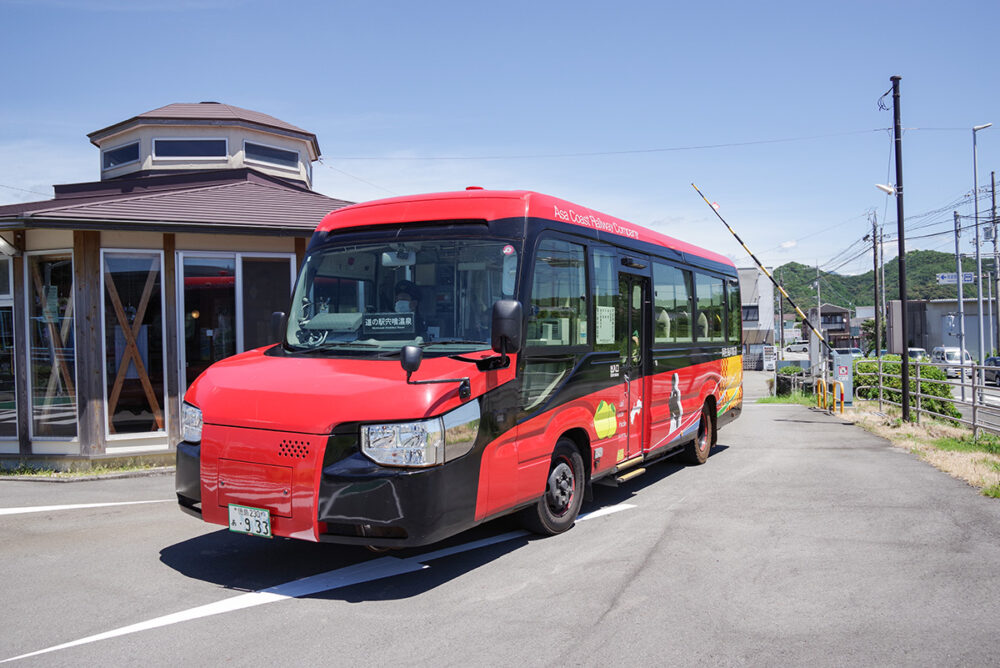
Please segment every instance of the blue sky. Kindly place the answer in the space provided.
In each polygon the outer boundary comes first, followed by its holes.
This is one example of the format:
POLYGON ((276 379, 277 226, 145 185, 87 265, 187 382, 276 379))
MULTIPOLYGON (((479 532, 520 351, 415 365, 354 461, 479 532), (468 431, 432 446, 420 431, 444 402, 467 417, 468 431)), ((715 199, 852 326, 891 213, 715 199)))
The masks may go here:
MULTIPOLYGON (((316 191, 358 202, 396 194, 461 189, 468 185, 535 190, 556 195, 729 255, 743 267, 751 262, 689 184, 695 182, 764 262, 774 266, 793 260, 851 274, 869 269, 872 257, 859 240, 870 230, 869 211, 895 231, 895 204, 873 186, 896 180, 890 163, 892 113, 876 106, 894 74, 902 76, 903 159, 908 248, 954 249, 952 236, 915 237, 951 229, 953 208, 972 216, 972 126, 995 121, 999 126, 978 133, 980 187, 1000 165, 1000 101, 993 34, 1000 25, 1000 2, 681 3, 663 2, 312 2, 282 3, 251 0, 0 0, 0 25, 5 26, 0 73, 0 204, 51 197, 51 184, 97 180, 99 155, 85 134, 171 102, 219 101, 263 112, 317 133, 325 164, 314 166, 316 191)), ((972 252, 971 234, 964 235, 963 249, 972 252)))

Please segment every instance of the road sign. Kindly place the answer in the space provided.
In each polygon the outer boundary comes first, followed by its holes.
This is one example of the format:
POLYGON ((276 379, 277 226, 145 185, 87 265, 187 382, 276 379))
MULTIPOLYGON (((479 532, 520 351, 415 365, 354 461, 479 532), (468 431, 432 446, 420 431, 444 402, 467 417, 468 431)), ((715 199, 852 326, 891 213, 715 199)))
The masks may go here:
MULTIPOLYGON (((957 284, 957 272, 951 272, 949 273, 940 273, 936 274, 937 282, 939 284, 957 284)), ((975 272, 963 272, 963 283, 970 284, 975 281, 975 272)))

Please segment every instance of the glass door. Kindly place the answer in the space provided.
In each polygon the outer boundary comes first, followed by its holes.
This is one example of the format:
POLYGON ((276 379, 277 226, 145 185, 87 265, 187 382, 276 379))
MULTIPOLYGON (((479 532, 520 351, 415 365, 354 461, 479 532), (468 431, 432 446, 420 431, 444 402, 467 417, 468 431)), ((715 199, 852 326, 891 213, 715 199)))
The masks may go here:
POLYGON ((14 371, 15 352, 14 347, 14 333, 12 293, 12 263, 9 257, 0 257, 0 439, 17 438, 17 424, 16 387, 14 371))
POLYGON ((294 272, 294 254, 179 252, 181 308, 183 383, 185 389, 212 363, 241 352, 277 342, 271 331, 271 314, 276 311, 288 311, 294 272))
POLYGON ((189 386, 209 365, 237 353, 236 328, 236 256, 182 255, 182 314, 179 320, 183 328, 184 387, 189 386))
POLYGON ((646 362, 650 348, 648 340, 646 316, 648 310, 645 306, 649 300, 649 279, 635 274, 619 273, 619 304, 616 310, 617 330, 624 335, 620 337, 623 390, 625 394, 627 457, 635 457, 643 452, 646 418, 649 408, 649 401, 646 395, 646 362))

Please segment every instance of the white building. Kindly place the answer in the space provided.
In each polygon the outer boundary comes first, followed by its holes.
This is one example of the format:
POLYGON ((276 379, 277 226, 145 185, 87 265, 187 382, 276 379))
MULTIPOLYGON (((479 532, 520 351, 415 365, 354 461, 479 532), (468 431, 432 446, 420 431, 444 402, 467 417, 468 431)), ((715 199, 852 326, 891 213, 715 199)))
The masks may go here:
POLYGON ((741 297, 744 365, 748 369, 763 369, 764 345, 774 345, 775 318, 775 296, 773 283, 765 274, 756 267, 738 268, 741 297))

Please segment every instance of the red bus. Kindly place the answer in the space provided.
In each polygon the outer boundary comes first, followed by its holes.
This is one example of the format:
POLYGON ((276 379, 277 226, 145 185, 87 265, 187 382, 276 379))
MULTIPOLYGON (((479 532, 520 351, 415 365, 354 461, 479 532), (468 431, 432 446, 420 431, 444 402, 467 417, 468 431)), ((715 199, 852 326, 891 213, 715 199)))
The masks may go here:
POLYGON ((384 547, 425 545, 515 511, 532 530, 550 535, 570 529, 594 483, 618 484, 641 473, 654 460, 679 455, 692 464, 705 463, 720 427, 739 416, 742 405, 741 321, 737 274, 731 261, 720 255, 563 200, 531 192, 470 191, 403 197, 350 206, 325 216, 310 241, 287 316, 281 313, 280 342, 212 364, 187 390, 182 413, 182 442, 177 445, 176 493, 182 510, 245 534, 384 547))

